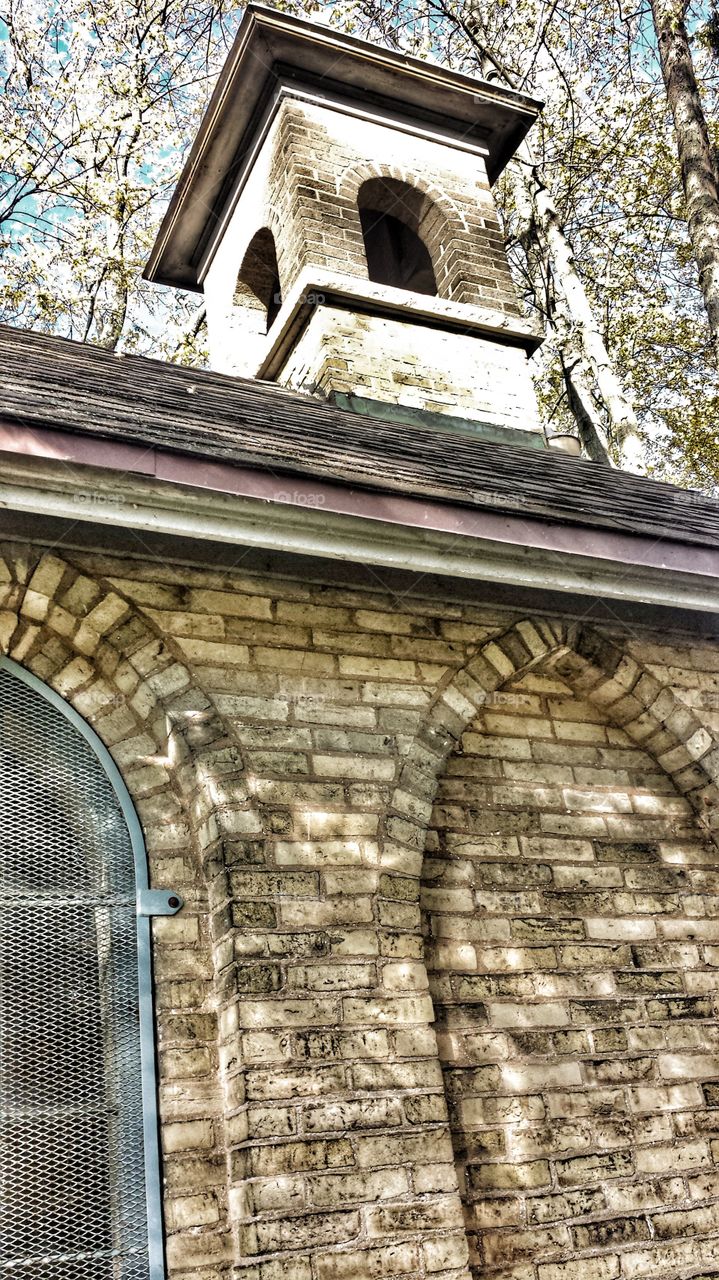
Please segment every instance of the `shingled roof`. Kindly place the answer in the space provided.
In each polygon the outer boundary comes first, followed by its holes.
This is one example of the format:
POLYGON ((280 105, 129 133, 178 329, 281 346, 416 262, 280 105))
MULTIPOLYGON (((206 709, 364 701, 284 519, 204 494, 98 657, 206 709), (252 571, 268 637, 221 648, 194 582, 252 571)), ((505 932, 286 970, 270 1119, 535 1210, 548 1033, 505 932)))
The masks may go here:
POLYGON ((519 514, 564 525, 621 531, 707 547, 719 547, 719 504, 701 495, 549 450, 530 449, 417 426, 385 422, 340 409, 271 384, 185 368, 137 356, 120 356, 85 344, 0 326, 0 422, 115 440, 297 476, 314 477, 377 492, 390 492, 480 509, 519 514))

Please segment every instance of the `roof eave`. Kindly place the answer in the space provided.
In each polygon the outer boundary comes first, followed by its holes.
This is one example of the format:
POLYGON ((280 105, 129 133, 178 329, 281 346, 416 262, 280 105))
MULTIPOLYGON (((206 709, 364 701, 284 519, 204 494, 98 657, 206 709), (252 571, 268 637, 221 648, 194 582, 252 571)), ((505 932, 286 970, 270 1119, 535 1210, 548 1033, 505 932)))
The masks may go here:
POLYGON ((719 610, 719 551, 645 537, 540 520, 499 510, 479 511, 444 502, 380 494, 316 479, 305 480, 217 461, 198 468, 197 457, 60 432, 7 426, 0 434, 4 473, 0 487, 0 508, 5 513, 48 515, 100 525, 234 544, 355 563, 553 591, 717 614, 719 610))

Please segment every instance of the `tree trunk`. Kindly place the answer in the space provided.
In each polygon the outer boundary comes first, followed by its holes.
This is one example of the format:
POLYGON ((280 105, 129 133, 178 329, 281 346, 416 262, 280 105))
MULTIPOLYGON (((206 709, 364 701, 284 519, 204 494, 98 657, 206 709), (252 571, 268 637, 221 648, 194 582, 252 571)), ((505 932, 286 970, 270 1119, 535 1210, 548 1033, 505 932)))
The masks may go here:
POLYGON ((708 318, 715 360, 719 367, 719 174, 708 134, 684 19, 686 7, 682 0, 652 0, 651 6, 667 100, 673 117, 689 231, 708 318))
MULTIPOLYGON (((507 172, 520 218, 529 227, 548 268, 560 323, 555 328, 570 402, 577 414, 577 425, 587 452, 594 458, 606 456, 606 436, 597 412, 596 398, 589 385, 591 374, 606 415, 610 435, 622 469, 638 472, 646 470, 645 453, 633 407, 615 370, 574 261, 574 256, 553 198, 530 146, 523 142, 507 172)), ((486 45, 480 18, 470 10, 470 18, 460 19, 461 26, 474 44, 482 74, 491 79, 498 79, 514 89, 518 87, 502 61, 486 45)), ((534 267, 528 256, 530 275, 534 267)))
POLYGON ((571 350, 571 343, 560 349, 560 357, 569 406, 578 426, 580 438, 588 455, 592 460, 611 464, 606 437, 602 424, 600 409, 592 389, 591 382, 580 354, 571 350))
POLYGON ((110 350, 115 350, 121 339, 127 314, 128 302, 128 279, 127 268, 124 258, 124 227, 122 219, 124 212, 122 208, 118 208, 107 216, 107 250, 108 254, 105 278, 106 295, 97 327, 96 344, 110 350))
POLYGON ((605 433, 587 384, 590 370, 606 413, 609 431, 617 450, 620 466, 631 471, 644 470, 644 453, 635 413, 616 373, 575 263, 573 252, 563 228, 552 196, 543 179, 539 166, 526 143, 520 147, 514 164, 510 166, 509 178, 520 218, 527 219, 530 210, 536 234, 550 268, 558 322, 555 326, 571 402, 577 408, 581 405, 578 423, 587 452, 595 458, 606 452, 602 443, 605 433))
POLYGON ((563 296, 557 297, 551 278, 551 271, 546 254, 539 240, 530 191, 517 167, 513 166, 508 175, 518 221, 517 236, 525 256, 530 283, 538 306, 544 310, 558 349, 570 409, 575 419, 583 447, 592 460, 610 462, 607 442, 603 426, 601 409, 592 391, 589 378, 580 353, 575 348, 571 338, 572 325, 563 296))

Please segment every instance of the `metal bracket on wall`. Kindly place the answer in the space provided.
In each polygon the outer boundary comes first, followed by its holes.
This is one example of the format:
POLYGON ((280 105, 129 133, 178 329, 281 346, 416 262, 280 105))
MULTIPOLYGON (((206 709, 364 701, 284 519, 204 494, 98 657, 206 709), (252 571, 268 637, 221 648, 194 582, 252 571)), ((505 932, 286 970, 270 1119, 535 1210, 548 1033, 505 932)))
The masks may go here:
POLYGON ((137 915, 145 917, 158 916, 171 916, 176 914, 185 903, 179 894, 165 890, 140 889, 137 893, 137 915))

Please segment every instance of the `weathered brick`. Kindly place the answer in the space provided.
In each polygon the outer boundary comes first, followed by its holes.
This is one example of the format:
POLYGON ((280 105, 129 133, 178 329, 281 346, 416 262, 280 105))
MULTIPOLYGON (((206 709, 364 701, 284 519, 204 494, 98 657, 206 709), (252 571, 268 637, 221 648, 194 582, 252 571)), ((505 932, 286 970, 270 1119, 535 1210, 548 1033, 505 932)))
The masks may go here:
MULTIPOLYGON (((35 628, 20 652, 100 728, 136 798, 151 857, 153 882, 183 891, 188 906, 153 926, 170 1280, 220 1279, 231 1265, 244 1280, 359 1280, 420 1274, 464 1280, 467 1237, 476 1269, 501 1268, 505 1280, 570 1280, 578 1266, 592 1280, 626 1280, 716 1270, 719 1069, 716 990, 718 884, 714 855, 690 823, 686 806, 651 757, 539 663, 528 682, 489 693, 467 672, 471 646, 494 640, 495 675, 522 655, 518 644, 499 640, 510 621, 493 606, 404 598, 399 614, 379 583, 369 589, 132 562, 136 579, 78 550, 83 576, 61 561, 54 571, 59 599, 26 596, 35 628), (167 755, 167 711, 188 735, 175 763, 167 755), (432 1004, 424 993, 425 957, 432 983, 432 1004), (394 793, 396 760, 406 766, 394 793), (424 917, 415 904, 422 883, 424 917)), ((704 687, 679 640, 671 661, 675 687, 691 698, 704 687)), ((657 722, 648 738, 667 763, 671 751, 657 722)), ((669 643, 662 637, 652 647, 657 671, 669 643)), ((687 774, 681 792, 700 784, 687 774)))

